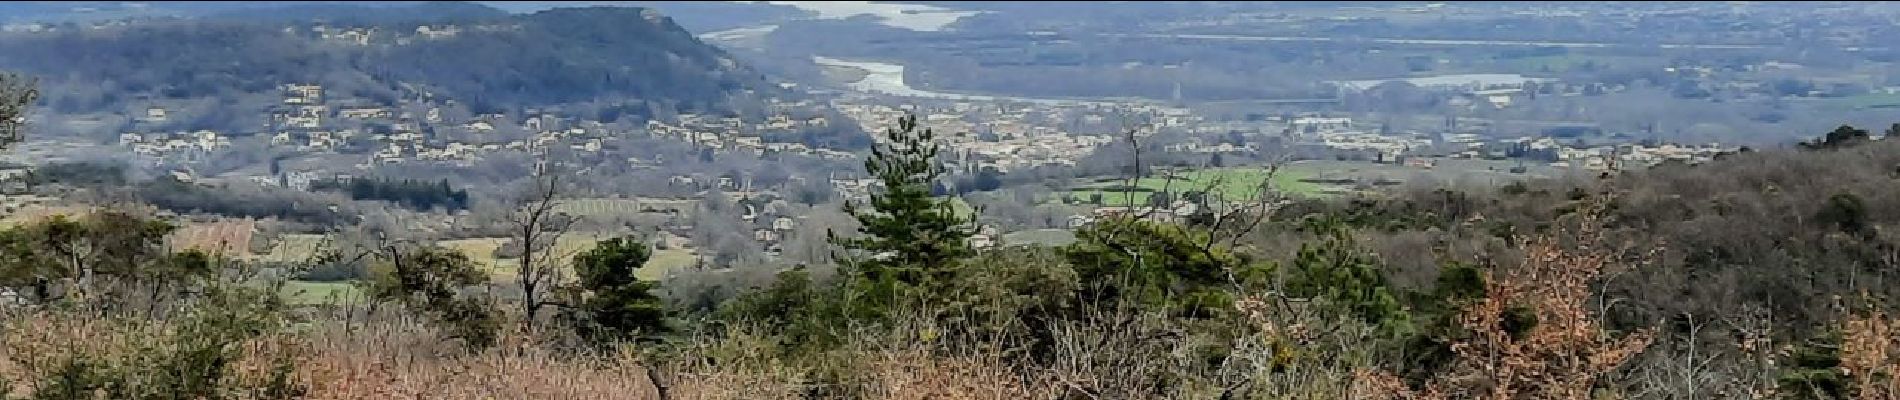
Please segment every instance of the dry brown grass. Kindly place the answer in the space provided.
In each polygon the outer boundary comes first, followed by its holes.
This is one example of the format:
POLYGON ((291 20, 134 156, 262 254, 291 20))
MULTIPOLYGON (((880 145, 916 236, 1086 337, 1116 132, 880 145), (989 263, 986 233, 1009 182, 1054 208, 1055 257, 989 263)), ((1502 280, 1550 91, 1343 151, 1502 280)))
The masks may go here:
POLYGON ((1011 371, 1008 365, 993 354, 958 357, 939 356, 916 350, 900 350, 872 354, 869 371, 871 398, 898 400, 944 399, 949 400, 988 400, 1056 398, 1061 391, 1045 376, 1024 379, 1011 371))
POLYGON ((464 354, 451 345, 438 342, 434 333, 421 326, 393 324, 377 325, 353 331, 330 327, 304 335, 307 356, 299 367, 299 378, 311 385, 310 399, 335 399, 440 398, 445 399, 534 398, 645 399, 658 398, 639 363, 620 357, 567 357, 528 346, 505 346, 475 354, 464 354))
MULTIPOLYGON (((642 367, 629 356, 594 358, 565 357, 526 346, 520 352, 498 349, 476 354, 460 354, 452 344, 438 342, 433 333, 417 325, 389 324, 350 331, 334 326, 303 333, 271 335, 243 343, 245 357, 232 368, 240 387, 265 380, 277 357, 290 357, 296 366, 295 379, 308 387, 307 399, 387 399, 394 398, 462 399, 529 398, 594 399, 649 399, 658 398, 642 367)), ((161 342, 171 334, 162 324, 110 322, 117 320, 69 318, 37 314, 7 318, 0 344, 7 355, 0 358, 0 377, 14 385, 13 393, 31 394, 36 388, 31 384, 52 373, 64 362, 78 356, 97 361, 120 359, 135 353, 138 346, 161 342)))
MULTIPOLYGON (((243 345, 246 357, 233 367, 236 382, 255 383, 266 379, 276 357, 290 357, 296 366, 295 380, 306 386, 308 399, 661 399, 649 374, 661 375, 671 399, 801 399, 809 385, 804 372, 773 358, 761 338, 694 339, 729 357, 710 363, 703 357, 687 357, 649 372, 641 357, 631 351, 599 356, 566 355, 526 344, 518 335, 493 349, 470 354, 454 343, 441 342, 436 334, 424 325, 384 320, 352 327, 339 323, 251 340, 243 345)), ((883 350, 853 352, 849 362, 861 375, 854 391, 875 399, 1008 399, 1055 398, 1056 389, 1046 381, 1020 378, 996 355, 944 356, 913 345, 883 350)), ((102 319, 72 318, 36 314, 6 318, 0 342, 8 357, 0 357, 0 377, 14 384, 13 394, 31 394, 35 388, 30 385, 76 355, 114 357, 134 353, 134 347, 167 335, 163 324, 123 324, 102 319)))
POLYGON ((211 254, 218 254, 233 257, 248 257, 256 227, 256 221, 251 219, 238 219, 232 218, 209 222, 183 224, 166 238, 172 248, 179 250, 196 250, 211 254))
POLYGON ((1900 399, 1900 329, 1884 310, 1876 310, 1851 317, 1844 322, 1841 352, 1841 367, 1853 381, 1857 390, 1856 398, 1863 400, 1887 400, 1900 399))

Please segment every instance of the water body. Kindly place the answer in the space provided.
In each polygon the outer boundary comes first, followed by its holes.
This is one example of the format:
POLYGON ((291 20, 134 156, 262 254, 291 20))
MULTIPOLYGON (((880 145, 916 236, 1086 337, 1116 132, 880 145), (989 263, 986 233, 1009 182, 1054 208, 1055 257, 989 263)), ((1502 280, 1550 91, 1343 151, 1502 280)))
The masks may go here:
POLYGON ((980 14, 980 11, 962 11, 927 5, 906 4, 875 3, 868 1, 769 1, 770 4, 791 6, 803 10, 817 13, 819 19, 845 19, 863 15, 870 15, 880 18, 880 23, 890 26, 918 31, 939 31, 964 17, 980 14))
MULTIPOLYGON (((1645 47, 1649 45, 1578 42, 1520 41, 1486 40, 1444 40, 1380 38, 1346 39, 1323 37, 1269 36, 1223 35, 1207 34, 1105 34, 1101 36, 1112 37, 1181 39, 1284 42, 1340 42, 1359 41, 1388 44, 1463 46, 1521 46, 1583 48, 1645 47)), ((1686 44, 1661 44, 1653 46, 1665 49, 1707 49, 1730 50, 1764 49, 1770 46, 1758 45, 1686 44)), ((1851 51, 1860 48, 1846 48, 1851 51)))
POLYGON ((776 25, 762 25, 760 26, 744 27, 705 33, 697 36, 703 40, 720 41, 734 41, 757 40, 775 31, 780 26, 776 25))
POLYGON ((1404 81, 1420 87, 1436 87, 1474 85, 1480 87, 1495 85, 1520 84, 1526 82, 1551 82, 1557 79, 1529 77, 1517 74, 1457 74, 1410 78, 1397 78, 1349 81, 1337 81, 1329 82, 1348 88, 1359 90, 1364 90, 1389 81, 1404 81))
POLYGON ((814 62, 823 66, 849 68, 865 71, 865 76, 857 81, 847 83, 847 87, 856 91, 867 93, 896 96, 968 101, 1000 101, 1045 104, 1113 104, 1117 102, 1036 98, 1005 96, 975 95, 941 92, 913 88, 904 81, 904 65, 878 62, 844 60, 818 56, 813 56, 814 62))

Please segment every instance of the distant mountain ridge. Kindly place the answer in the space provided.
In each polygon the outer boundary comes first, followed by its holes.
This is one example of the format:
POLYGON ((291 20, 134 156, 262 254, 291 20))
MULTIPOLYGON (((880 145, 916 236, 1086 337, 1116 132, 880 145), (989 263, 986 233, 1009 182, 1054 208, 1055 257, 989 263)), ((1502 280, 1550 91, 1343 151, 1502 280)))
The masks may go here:
POLYGON ((633 101, 677 105, 682 109, 716 110, 741 97, 774 93, 778 88, 719 49, 701 42, 667 17, 649 9, 625 7, 560 8, 517 16, 477 4, 437 2, 404 6, 371 8, 343 5, 297 5, 297 17, 246 18, 243 10, 200 19, 162 19, 100 29, 69 28, 37 33, 0 33, 0 67, 42 77, 54 113, 126 111, 124 101, 135 98, 184 99, 270 93, 287 83, 321 83, 337 96, 389 101, 399 96, 398 87, 417 87, 483 109, 534 107, 582 101, 633 101))
POLYGON ((351 24, 364 24, 410 22, 450 22, 509 17, 508 12, 475 3, 446 1, 425 2, 353 3, 299 2, 215 11, 202 17, 208 19, 220 19, 247 22, 281 22, 318 21, 351 24))
POLYGON ((91 1, 22 1, 18 2, 0 2, 0 22, 24 23, 31 22, 78 22, 135 17, 204 17, 222 14, 277 10, 313 6, 342 6, 372 9, 407 6, 424 2, 414 1, 364 2, 330 1, 177 1, 155 2, 91 1))

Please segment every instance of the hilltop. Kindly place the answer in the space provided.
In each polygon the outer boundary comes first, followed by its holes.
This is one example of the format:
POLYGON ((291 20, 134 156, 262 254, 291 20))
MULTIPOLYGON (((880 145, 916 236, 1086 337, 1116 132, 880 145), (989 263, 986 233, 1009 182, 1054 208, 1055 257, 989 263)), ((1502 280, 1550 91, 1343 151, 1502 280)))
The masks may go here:
POLYGON ((268 13, 309 18, 240 18, 266 10, 236 10, 219 17, 198 19, 166 18, 83 25, 30 24, 0 35, 0 68, 40 77, 50 111, 63 115, 124 112, 135 101, 217 98, 229 110, 223 115, 200 116, 196 129, 255 129, 255 123, 238 116, 260 106, 244 96, 274 95, 282 84, 318 84, 334 94, 385 104, 400 99, 456 100, 478 113, 588 101, 641 101, 691 111, 717 111, 748 101, 745 96, 770 94, 777 88, 718 48, 700 42, 668 17, 650 9, 629 7, 563 8, 513 16, 478 4, 429 5, 373 8, 332 5, 300 5, 268 13))

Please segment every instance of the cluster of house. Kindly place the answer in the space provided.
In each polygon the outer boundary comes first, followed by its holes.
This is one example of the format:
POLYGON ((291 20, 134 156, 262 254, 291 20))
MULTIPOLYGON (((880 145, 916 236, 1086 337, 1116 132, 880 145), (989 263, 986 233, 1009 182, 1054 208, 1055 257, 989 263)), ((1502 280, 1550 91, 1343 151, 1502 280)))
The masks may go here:
MULTIPOLYGON (((364 161, 354 166, 359 169, 411 161, 439 161, 467 165, 491 153, 510 151, 540 151, 564 145, 580 152, 600 152, 607 132, 606 125, 595 121, 577 121, 552 110, 526 110, 519 120, 503 114, 480 114, 464 120, 448 121, 439 104, 429 103, 420 117, 392 106, 350 100, 328 100, 324 85, 295 83, 280 86, 281 102, 270 109, 269 144, 311 152, 339 152, 351 147, 368 153, 364 161), (505 140, 485 135, 504 127, 515 132, 528 132, 528 138, 505 140)), ((762 122, 684 114, 672 122, 652 121, 646 127, 651 134, 691 142, 723 152, 744 152, 756 155, 779 153, 838 159, 856 158, 854 153, 793 143, 766 142, 764 135, 826 127, 834 122, 824 117, 796 118, 789 116, 811 101, 783 102, 775 100, 768 105, 781 112, 762 122)), ((140 154, 170 158, 175 155, 199 156, 230 145, 232 138, 215 132, 204 131, 185 133, 125 133, 120 142, 140 154)), ((163 122, 170 116, 164 108, 151 107, 140 121, 163 122)), ((454 30, 436 30, 434 34, 443 35, 454 30)))
POLYGON ((1302 143, 1317 145, 1340 151, 1370 151, 1381 155, 1381 159, 1391 159, 1414 150, 1434 145, 1433 137, 1412 132, 1393 134, 1385 134, 1356 127, 1352 118, 1317 115, 1302 115, 1289 118, 1270 117, 1268 122, 1283 122, 1287 128, 1283 131, 1287 137, 1302 143))
POLYGON ((313 183, 326 180, 343 181, 350 180, 353 176, 348 174, 326 173, 315 171, 286 171, 274 176, 253 176, 247 177, 251 182, 268 187, 282 187, 302 191, 308 191, 313 183))
POLYGON ((162 132, 144 133, 121 133, 118 144, 130 147, 135 154, 164 158, 182 157, 187 158, 201 157, 211 152, 231 145, 231 138, 214 131, 200 130, 201 131, 166 133, 162 132))
MULTIPOLYGON (((947 168, 968 172, 992 169, 1001 172, 1052 165, 1072 166, 1101 146, 1113 142, 1116 137, 1105 134, 1081 134, 1066 132, 1058 125, 1064 115, 1081 115, 1080 120, 1086 123, 1102 123, 1106 114, 1149 115, 1157 127, 1174 127, 1192 124, 1197 119, 1185 109, 1162 108, 1143 104, 1129 104, 1118 107, 1095 104, 1048 104, 957 101, 947 106, 936 108, 868 103, 838 104, 836 109, 859 123, 865 132, 881 132, 889 128, 890 122, 907 115, 917 115, 920 127, 933 131, 936 141, 944 146, 947 168)), ((877 140, 885 140, 882 136, 873 134, 877 140)))
MULTIPOLYGON (((1572 167, 1596 170, 1648 166, 1666 162, 1700 163, 1736 149, 1715 143, 1696 145, 1659 144, 1655 145, 1629 144, 1587 146, 1564 144, 1549 136, 1527 136, 1511 138, 1498 138, 1471 132, 1449 132, 1429 134, 1414 131, 1383 133, 1357 128, 1351 118, 1313 115, 1291 117, 1267 117, 1262 125, 1283 126, 1285 137, 1307 145, 1318 145, 1341 151, 1373 151, 1383 163, 1403 161, 1408 165, 1430 168, 1431 158, 1416 157, 1421 155, 1442 156, 1457 159, 1496 159, 1510 157, 1521 157, 1546 160, 1553 167, 1572 167)), ((1224 143, 1210 145, 1198 138, 1164 147, 1171 152, 1217 153, 1254 150, 1249 146, 1224 143)))
MULTIPOLYGON (((378 43, 404 45, 420 40, 439 40, 453 38, 464 32, 465 28, 455 25, 419 25, 412 31, 387 31, 374 27, 346 26, 330 26, 320 23, 306 27, 290 26, 283 29, 286 34, 302 34, 306 31, 316 38, 327 42, 355 46, 367 46, 378 43)), ((519 29, 513 25, 490 25, 472 25, 466 29, 474 31, 497 31, 519 29)))
MULTIPOLYGON (((790 215, 789 213, 761 210, 752 205, 747 204, 741 217, 742 221, 754 225, 753 240, 761 244, 766 255, 776 257, 783 253, 783 243, 799 225, 799 220, 805 216, 790 215)), ((779 209, 783 208, 767 206, 768 210, 779 209)))
POLYGON ((1721 154, 1733 152, 1736 148, 1722 146, 1718 143, 1690 146, 1667 143, 1655 145, 1631 144, 1606 145, 1581 148, 1562 146, 1550 138, 1533 138, 1525 137, 1514 140, 1530 149, 1554 151, 1557 160, 1549 164, 1558 167, 1578 167, 1594 170, 1607 170, 1613 168, 1647 167, 1667 162, 1678 162, 1692 164, 1706 162, 1721 154))
POLYGON ((655 136, 680 140, 722 152, 727 151, 749 153, 757 156, 769 153, 791 154, 832 159, 848 159, 857 157, 854 153, 824 148, 813 148, 802 143, 778 142, 765 142, 764 134, 776 132, 790 132, 810 128, 822 128, 830 125, 831 121, 822 116, 805 119, 793 118, 785 114, 774 115, 762 123, 750 123, 735 117, 714 118, 693 114, 682 114, 672 123, 658 120, 649 120, 646 126, 647 133, 655 136))
POLYGON ((1415 149, 1431 146, 1433 142, 1431 138, 1416 134, 1404 134, 1384 135, 1373 132, 1327 132, 1320 135, 1321 143, 1330 148, 1349 151, 1373 151, 1383 155, 1397 156, 1411 151, 1415 149))
POLYGON ((1228 142, 1206 143, 1197 138, 1192 140, 1169 144, 1163 147, 1164 151, 1175 153, 1225 154, 1238 153, 1250 153, 1259 151, 1260 146, 1256 143, 1248 143, 1237 145, 1228 142))
MULTIPOLYGON (((309 28, 310 32, 314 34, 321 40, 359 46, 366 46, 370 44, 372 38, 377 32, 376 27, 332 27, 321 24, 317 24, 309 28)), ((294 26, 284 27, 284 32, 288 34, 298 34, 298 27, 294 26)))

